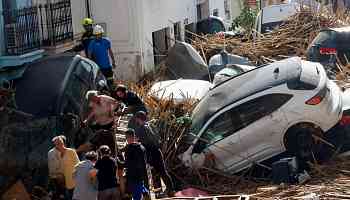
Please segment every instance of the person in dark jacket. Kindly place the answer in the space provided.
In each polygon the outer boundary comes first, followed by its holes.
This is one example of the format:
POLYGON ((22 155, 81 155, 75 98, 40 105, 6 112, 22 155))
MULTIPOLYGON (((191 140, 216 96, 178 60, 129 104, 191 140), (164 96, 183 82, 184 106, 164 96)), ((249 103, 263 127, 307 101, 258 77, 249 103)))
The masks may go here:
POLYGON ((169 196, 173 196, 174 188, 173 182, 171 177, 167 171, 166 168, 164 160, 163 155, 160 148, 160 141, 159 137, 151 128, 146 121, 147 120, 147 116, 145 112, 144 111, 140 111, 135 114, 135 119, 137 127, 135 130, 136 134, 136 136, 144 147, 146 148, 148 160, 149 164, 154 168, 156 172, 160 174, 160 176, 163 180, 166 186, 166 191, 169 196))
POLYGON ((127 106, 127 110, 123 113, 120 114, 128 113, 133 114, 134 114, 139 111, 143 111, 147 113, 147 110, 144 103, 141 99, 137 94, 131 91, 127 90, 127 88, 125 85, 121 84, 119 84, 115 89, 112 96, 113 97, 117 100, 120 101, 127 106))
POLYGON ((128 191, 132 194, 133 200, 141 200, 144 195, 148 196, 149 192, 145 186, 145 182, 147 182, 147 162, 146 151, 144 147, 137 141, 134 129, 128 129, 126 132, 126 137, 128 144, 125 149, 125 161, 124 166, 126 170, 126 175, 127 187, 128 191))
POLYGON ((81 44, 75 46, 73 50, 77 52, 84 50, 85 55, 87 58, 88 54, 88 49, 90 42, 94 39, 93 30, 93 25, 94 23, 92 19, 90 18, 84 18, 82 24, 83 26, 85 31, 82 36, 81 40, 81 44))
MULTIPOLYGON (((110 148, 108 146, 104 145, 99 148, 99 152, 101 157, 102 158, 98 160, 95 165, 95 175, 97 176, 98 186, 98 192, 97 199, 100 200, 114 200, 119 198, 119 193, 117 187, 118 186, 117 181, 117 161, 110 156, 111 152, 110 148)), ((94 174, 91 175, 94 176, 94 174)))

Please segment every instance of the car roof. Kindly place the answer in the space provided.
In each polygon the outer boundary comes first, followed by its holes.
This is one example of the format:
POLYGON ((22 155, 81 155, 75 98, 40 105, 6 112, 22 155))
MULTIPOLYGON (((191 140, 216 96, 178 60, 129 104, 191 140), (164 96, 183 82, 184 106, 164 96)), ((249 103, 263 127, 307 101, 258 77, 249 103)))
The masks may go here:
POLYGON ((256 93, 272 87, 278 85, 285 83, 289 80, 293 80, 299 77, 301 72, 302 63, 300 57, 291 58, 275 62, 265 66, 258 68, 252 70, 241 74, 219 84, 210 90, 202 99, 196 107, 193 112, 193 121, 198 121, 203 124, 206 121, 217 112, 227 106, 240 100, 256 93), (261 77, 261 75, 268 75, 263 73, 266 71, 270 71, 278 68, 281 75, 285 74, 283 79, 274 79, 272 75, 271 77, 261 77))
POLYGON ((74 58, 74 55, 68 54, 64 54, 62 55, 49 57, 45 58, 33 63, 29 64, 26 70, 23 75, 23 77, 15 81, 16 91, 15 97, 17 106, 19 110, 26 112, 38 117, 43 117, 51 115, 54 111, 56 107, 56 101, 59 95, 62 85, 63 81, 72 62, 74 58))

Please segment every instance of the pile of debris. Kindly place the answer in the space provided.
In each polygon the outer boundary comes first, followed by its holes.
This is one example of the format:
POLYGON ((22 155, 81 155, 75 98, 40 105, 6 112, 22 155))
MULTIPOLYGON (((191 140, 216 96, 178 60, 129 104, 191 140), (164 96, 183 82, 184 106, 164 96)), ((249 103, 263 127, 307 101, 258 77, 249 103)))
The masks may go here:
POLYGON ((199 36, 191 43, 193 45, 205 60, 209 60, 209 58, 221 51, 224 47, 230 53, 242 56, 247 57, 252 61, 258 64, 270 63, 275 60, 280 60, 292 56, 299 56, 305 58, 307 47, 322 28, 332 28, 344 26, 350 24, 350 18, 344 15, 340 16, 331 15, 327 15, 326 12, 315 12, 305 9, 301 9, 301 11, 294 15, 277 29, 269 33, 264 34, 257 37, 250 37, 251 39, 244 41, 240 38, 225 38, 213 35, 199 36))
POLYGON ((162 143, 162 150, 167 164, 171 173, 181 185, 182 189, 190 187, 196 188, 214 195, 233 194, 249 194, 252 199, 281 198, 291 199, 304 196, 313 193, 319 197, 329 199, 350 198, 348 192, 350 188, 350 170, 349 172, 350 162, 346 157, 342 159, 338 158, 330 161, 326 164, 320 165, 316 163, 309 163, 312 169, 309 173, 311 178, 306 185, 272 185, 271 177, 261 178, 257 178, 251 175, 255 167, 253 167, 242 172, 238 175, 230 175, 209 167, 202 167, 199 169, 191 169, 184 166, 177 156, 178 154, 182 153, 189 147, 185 141, 185 137, 189 127, 190 121, 186 116, 192 111, 197 102, 190 99, 186 100, 179 104, 171 99, 157 99, 148 93, 150 84, 143 86, 132 84, 131 88, 137 92, 145 101, 150 111, 150 118, 153 125, 158 128, 162 143))

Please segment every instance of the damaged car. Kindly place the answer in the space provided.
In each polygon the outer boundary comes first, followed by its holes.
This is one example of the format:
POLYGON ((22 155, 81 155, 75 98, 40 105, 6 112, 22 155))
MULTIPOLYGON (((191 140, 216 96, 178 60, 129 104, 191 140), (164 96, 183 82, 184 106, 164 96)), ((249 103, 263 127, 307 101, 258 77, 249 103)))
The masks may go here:
POLYGON ((316 138, 322 138, 325 132, 337 124, 342 116, 342 103, 341 92, 338 86, 327 78, 326 73, 322 65, 308 61, 304 61, 297 57, 293 57, 251 70, 225 81, 211 89, 195 108, 192 114, 192 120, 191 131, 188 135, 187 142, 191 145, 184 153, 179 156, 185 165, 191 167, 199 167, 204 165, 208 157, 215 157, 215 168, 230 173, 235 173, 285 152, 304 161, 310 160, 313 156, 317 157, 319 150, 323 144, 316 138))
POLYGON ((213 85, 213 84, 207 81, 200 80, 184 79, 179 79, 177 80, 170 80, 157 82, 153 84, 148 94, 149 95, 159 100, 163 99, 168 100, 172 100, 176 103, 181 103, 189 99, 198 100, 202 99, 209 90, 213 85), (190 86, 192 87, 187 87, 190 86))
POLYGON ((85 95, 88 90, 98 90, 106 87, 106 80, 95 63, 83 57, 69 54, 61 55, 51 56, 29 64, 24 72, 22 77, 12 80, 15 93, 12 101, 14 106, 10 107, 0 102, 0 195, 20 179, 29 191, 35 186, 45 187, 47 183, 48 172, 47 159, 47 153, 53 145, 51 139, 57 135, 64 134, 67 138, 66 145, 70 147, 77 147, 92 138, 93 134, 89 129, 81 127, 81 121, 86 115, 87 101, 86 103, 85 95))

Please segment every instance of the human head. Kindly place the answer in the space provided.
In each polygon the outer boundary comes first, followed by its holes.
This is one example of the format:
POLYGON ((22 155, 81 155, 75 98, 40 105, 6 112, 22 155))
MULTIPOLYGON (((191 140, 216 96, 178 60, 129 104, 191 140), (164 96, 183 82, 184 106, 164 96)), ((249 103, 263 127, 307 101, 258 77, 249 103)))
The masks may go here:
POLYGON ((100 25, 95 25, 93 29, 93 34, 94 34, 96 38, 101 38, 103 36, 104 32, 104 30, 102 26, 100 25))
POLYGON ((119 84, 115 89, 115 94, 118 99, 124 99, 126 97, 127 87, 125 85, 121 84, 119 84))
POLYGON ((52 143, 54 144, 56 149, 59 150, 63 150, 65 147, 66 137, 64 135, 60 135, 58 136, 57 136, 52 139, 52 143))
POLYGON ((139 125, 143 125, 145 124, 147 119, 147 115, 146 112, 142 111, 138 111, 137 113, 136 111, 135 117, 136 123, 139 125))
POLYGON ((98 91, 94 90, 91 90, 87 92, 85 97, 88 102, 95 102, 99 99, 97 98, 98 96, 98 91))
POLYGON ((86 32, 93 32, 93 23, 94 23, 92 19, 90 18, 84 18, 82 22, 82 24, 86 32))
POLYGON ((97 161, 97 153, 94 151, 89 151, 91 152, 87 152, 85 155, 85 157, 88 161, 89 160, 93 162, 97 161))
POLYGON ((111 152, 110 148, 106 145, 103 145, 99 147, 99 150, 98 150, 102 157, 107 156, 108 156, 112 153, 111 152))
POLYGON ((137 142, 135 131, 134 129, 130 128, 125 132, 125 133, 128 144, 134 143, 137 142))

